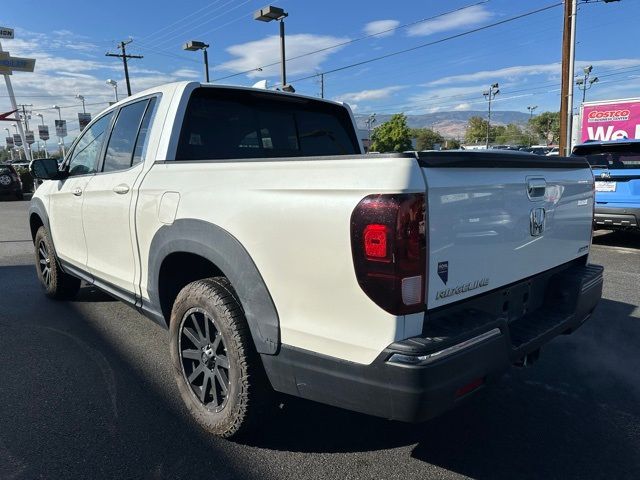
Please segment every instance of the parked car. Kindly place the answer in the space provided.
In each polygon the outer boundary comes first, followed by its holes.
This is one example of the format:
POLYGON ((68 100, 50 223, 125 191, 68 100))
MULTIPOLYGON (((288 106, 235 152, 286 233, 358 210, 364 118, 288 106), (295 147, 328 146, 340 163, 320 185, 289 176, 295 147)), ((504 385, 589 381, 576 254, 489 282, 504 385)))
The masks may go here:
POLYGON ((595 228, 613 229, 640 230, 640 140, 623 139, 615 141, 591 141, 574 147, 572 151, 573 155, 586 157, 592 168, 595 179, 596 200, 594 215, 594 224, 595 228))
POLYGON ((559 147, 554 147, 545 155, 550 156, 559 156, 559 147))
POLYGON ((14 166, 10 164, 0 164, 0 195, 4 196, 11 195, 19 200, 23 200, 23 194, 22 183, 18 174, 14 166))
POLYGON ((184 82, 157 87, 127 98, 98 114, 73 143, 60 170, 54 160, 33 160, 32 173, 45 181, 35 193, 29 213, 38 277, 48 297, 66 299, 78 292, 81 278, 129 304, 170 331, 170 354, 180 395, 190 413, 206 430, 225 437, 236 435, 261 422, 272 390, 390 419, 420 422, 450 409, 514 364, 528 364, 537 357, 540 347, 559 334, 574 331, 591 315, 602 294, 602 268, 588 263, 592 226, 593 178, 587 162, 579 158, 548 159, 520 153, 463 151, 364 155, 350 109, 342 104, 289 93, 184 82))

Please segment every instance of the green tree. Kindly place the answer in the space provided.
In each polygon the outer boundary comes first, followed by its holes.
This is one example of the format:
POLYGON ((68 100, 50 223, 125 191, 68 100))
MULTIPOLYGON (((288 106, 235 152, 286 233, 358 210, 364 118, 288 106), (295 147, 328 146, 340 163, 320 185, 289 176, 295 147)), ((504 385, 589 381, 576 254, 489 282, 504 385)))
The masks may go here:
MULTIPOLYGON (((470 143, 481 143, 485 142, 487 133, 487 121, 479 116, 473 116, 469 118, 465 135, 465 142, 470 143)), ((493 132, 490 131, 489 136, 489 143, 493 142, 495 138, 495 131, 493 132)))
POLYGON ((556 143, 559 141, 560 133, 560 112, 542 112, 542 113, 530 119, 529 124, 531 130, 535 136, 534 143, 542 140, 546 143, 556 143))
POLYGON ((524 145, 529 143, 529 136, 519 125, 511 123, 504 126, 497 126, 495 142, 499 144, 524 145))
POLYGON ((455 139, 446 139, 443 148, 449 150, 458 149, 461 147, 461 143, 459 140, 455 139))
POLYGON ((446 139, 439 133, 431 129, 427 128, 422 128, 420 129, 412 129, 412 137, 416 139, 416 150, 429 150, 434 149, 435 144, 443 145, 446 139))
POLYGON ((382 124, 372 132, 372 138, 371 151, 384 152, 400 152, 412 149, 411 138, 411 132, 407 124, 406 117, 404 114, 394 114, 390 120, 382 124))

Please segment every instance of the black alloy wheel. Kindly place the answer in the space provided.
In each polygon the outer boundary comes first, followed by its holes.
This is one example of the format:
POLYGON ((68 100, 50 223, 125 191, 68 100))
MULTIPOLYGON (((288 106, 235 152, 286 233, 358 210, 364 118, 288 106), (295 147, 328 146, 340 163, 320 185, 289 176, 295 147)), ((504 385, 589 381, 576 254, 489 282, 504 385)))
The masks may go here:
POLYGON ((181 359, 183 376, 197 399, 209 410, 219 412, 226 407, 229 394, 229 388, 230 376, 234 374, 231 370, 225 342, 221 332, 217 327, 212 317, 203 310, 198 308, 191 308, 183 316, 180 327, 179 348, 181 359))

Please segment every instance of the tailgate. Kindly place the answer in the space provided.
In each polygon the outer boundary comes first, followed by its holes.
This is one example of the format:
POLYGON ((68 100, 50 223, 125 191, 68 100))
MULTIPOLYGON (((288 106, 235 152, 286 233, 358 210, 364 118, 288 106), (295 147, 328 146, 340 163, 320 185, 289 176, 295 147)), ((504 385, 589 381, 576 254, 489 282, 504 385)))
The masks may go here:
POLYGON ((593 179, 590 168, 584 160, 559 157, 542 157, 531 155, 465 152, 443 152, 420 155, 419 159, 427 186, 429 234, 428 239, 429 252, 427 305, 429 309, 443 306, 523 279, 550 269, 588 253, 592 231, 593 199, 593 179))
POLYGON ((629 169, 625 170, 619 169, 601 169, 594 167, 593 174, 595 178, 596 198, 596 202, 600 204, 615 203, 636 203, 640 205, 640 169, 629 169))

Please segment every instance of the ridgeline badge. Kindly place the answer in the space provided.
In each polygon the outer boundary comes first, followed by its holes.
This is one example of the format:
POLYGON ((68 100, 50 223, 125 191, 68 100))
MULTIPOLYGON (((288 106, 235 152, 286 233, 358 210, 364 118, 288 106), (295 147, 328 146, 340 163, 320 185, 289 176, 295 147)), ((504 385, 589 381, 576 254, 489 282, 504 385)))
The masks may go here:
POLYGON ((487 286, 489 283, 489 278, 484 278, 477 281, 466 283, 453 288, 450 288, 439 291, 436 294, 436 300, 447 298, 453 296, 483 287, 487 286))

